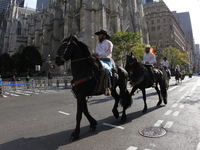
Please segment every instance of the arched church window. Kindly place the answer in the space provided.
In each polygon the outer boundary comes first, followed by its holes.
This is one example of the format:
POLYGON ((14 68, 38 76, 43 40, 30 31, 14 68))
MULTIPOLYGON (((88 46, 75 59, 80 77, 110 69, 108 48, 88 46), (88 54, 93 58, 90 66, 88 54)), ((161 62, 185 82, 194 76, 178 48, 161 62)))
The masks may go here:
POLYGON ((22 27, 20 22, 18 20, 17 27, 17 35, 21 35, 21 33, 22 27))

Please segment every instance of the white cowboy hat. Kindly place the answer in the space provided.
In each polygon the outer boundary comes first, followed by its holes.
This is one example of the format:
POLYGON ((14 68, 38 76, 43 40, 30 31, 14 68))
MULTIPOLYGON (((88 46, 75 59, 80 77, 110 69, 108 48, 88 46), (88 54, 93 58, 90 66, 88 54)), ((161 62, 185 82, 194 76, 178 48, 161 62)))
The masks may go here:
POLYGON ((146 48, 150 48, 152 47, 148 44, 144 47, 146 48))

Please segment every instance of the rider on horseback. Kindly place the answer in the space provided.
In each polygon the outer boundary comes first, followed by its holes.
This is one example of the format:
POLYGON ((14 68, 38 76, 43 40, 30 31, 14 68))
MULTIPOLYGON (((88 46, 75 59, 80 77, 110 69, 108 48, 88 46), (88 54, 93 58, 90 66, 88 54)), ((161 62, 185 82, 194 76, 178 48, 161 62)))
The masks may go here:
POLYGON ((161 63, 161 64, 164 68, 167 73, 167 74, 169 78, 170 80, 171 78, 171 73, 168 67, 169 67, 169 60, 168 62, 166 57, 164 57, 162 62, 161 63))
POLYGON ((154 54, 150 52, 151 47, 148 43, 145 47, 145 51, 146 53, 144 54, 143 61, 140 63, 144 64, 144 65, 147 69, 151 78, 152 86, 154 87, 156 86, 154 73, 153 68, 153 64, 157 62, 154 54))
POLYGON ((180 68, 180 66, 178 65, 177 64, 175 68, 175 72, 176 72, 180 75, 181 75, 180 68))
MULTIPOLYGON (((112 58, 112 54, 113 46, 112 42, 108 40, 110 37, 107 32, 108 31, 102 30, 99 31, 94 34, 98 36, 98 38, 99 42, 95 49, 95 53, 92 55, 98 57, 103 67, 104 68, 108 70, 110 75, 111 77, 112 75, 112 82, 114 82, 114 75, 112 70, 113 70, 114 67, 115 69, 115 64, 112 58)), ((109 88, 111 88, 111 83, 109 75, 106 76, 106 77, 109 82, 109 88)))

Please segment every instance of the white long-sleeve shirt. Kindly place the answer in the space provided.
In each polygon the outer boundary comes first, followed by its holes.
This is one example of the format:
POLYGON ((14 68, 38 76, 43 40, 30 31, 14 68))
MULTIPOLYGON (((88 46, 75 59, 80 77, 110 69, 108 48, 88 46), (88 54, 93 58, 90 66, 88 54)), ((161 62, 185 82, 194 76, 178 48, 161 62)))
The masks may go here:
POLYGON ((99 56, 97 57, 102 58, 111 58, 112 56, 113 45, 112 42, 106 39, 101 43, 98 43, 98 44, 95 49, 95 52, 98 53, 99 56))
POLYGON ((166 61, 162 61, 161 64, 166 67, 168 68, 169 67, 169 63, 166 59, 166 61))
POLYGON ((152 65, 157 62, 155 58, 155 55, 153 53, 149 52, 150 53, 145 53, 143 59, 144 60, 140 63, 147 65, 152 65), (147 62, 149 63, 146 63, 147 62))

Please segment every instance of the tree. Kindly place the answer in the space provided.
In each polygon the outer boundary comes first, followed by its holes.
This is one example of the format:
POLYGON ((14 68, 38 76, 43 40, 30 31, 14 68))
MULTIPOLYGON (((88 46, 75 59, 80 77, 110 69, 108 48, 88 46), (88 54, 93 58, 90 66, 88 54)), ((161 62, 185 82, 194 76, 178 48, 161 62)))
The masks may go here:
POLYGON ((142 44, 140 40, 142 36, 138 33, 126 32, 116 32, 116 33, 111 35, 111 39, 110 39, 113 43, 114 47, 113 54, 115 62, 117 62, 122 61, 123 65, 124 66, 126 59, 126 55, 130 54, 130 52, 132 52, 136 58, 141 59, 143 56, 143 50, 144 44, 142 44))
POLYGON ((20 64, 21 52, 17 52, 11 56, 11 68, 13 73, 16 72, 17 72, 18 76, 19 75, 21 66, 20 64))
POLYGON ((30 70, 30 71, 34 71, 35 70, 35 66, 38 65, 42 65, 42 58, 40 53, 36 47, 34 46, 29 46, 25 47, 22 51, 21 55, 20 66, 21 66, 20 69, 22 72, 26 72, 30 70))
POLYGON ((7 53, 3 53, 0 57, 0 71, 2 76, 4 77, 8 77, 10 75, 11 71, 11 59, 9 54, 7 53))
POLYGON ((167 58, 170 63, 170 68, 175 68, 176 65, 185 66, 187 63, 188 65, 188 57, 187 53, 182 53, 180 50, 170 46, 171 47, 166 48, 162 50, 161 51, 163 55, 163 56, 167 57, 167 58))

